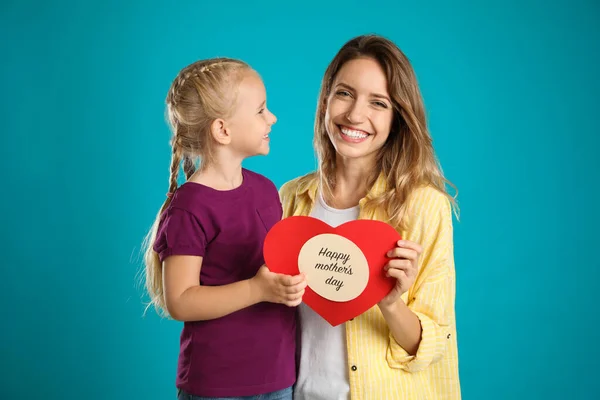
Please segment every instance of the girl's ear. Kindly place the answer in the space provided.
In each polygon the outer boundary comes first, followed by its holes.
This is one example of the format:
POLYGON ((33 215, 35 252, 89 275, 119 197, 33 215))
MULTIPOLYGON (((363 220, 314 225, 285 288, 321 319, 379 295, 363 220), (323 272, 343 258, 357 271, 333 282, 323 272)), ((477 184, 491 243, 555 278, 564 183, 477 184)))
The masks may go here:
POLYGON ((225 121, 222 119, 216 119, 211 123, 210 130, 211 135, 216 142, 220 144, 226 145, 231 142, 231 136, 229 130, 227 129, 225 121))

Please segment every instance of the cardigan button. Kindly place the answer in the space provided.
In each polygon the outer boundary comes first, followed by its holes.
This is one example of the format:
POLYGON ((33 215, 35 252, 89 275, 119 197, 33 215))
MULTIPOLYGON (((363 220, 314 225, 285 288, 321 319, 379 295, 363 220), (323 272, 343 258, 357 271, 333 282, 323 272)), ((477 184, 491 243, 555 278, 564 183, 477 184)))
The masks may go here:
POLYGON ((354 365, 351 367, 352 371, 356 371, 357 370, 357 366, 355 365, 354 365))

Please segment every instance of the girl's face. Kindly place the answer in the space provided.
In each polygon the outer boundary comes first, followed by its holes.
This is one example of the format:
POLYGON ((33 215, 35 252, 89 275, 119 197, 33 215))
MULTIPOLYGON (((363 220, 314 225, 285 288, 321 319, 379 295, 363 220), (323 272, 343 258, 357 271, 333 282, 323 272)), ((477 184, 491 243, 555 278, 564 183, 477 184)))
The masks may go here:
POLYGON ((238 95, 238 103, 234 114, 230 120, 228 125, 232 136, 231 141, 232 149, 243 158, 258 155, 265 155, 269 153, 270 147, 269 145, 271 126, 276 123, 277 119, 267 108, 266 103, 266 91, 262 80, 254 71, 248 71, 239 86, 238 95))
POLYGON ((378 151, 385 143, 390 133, 394 112, 388 91, 388 83, 384 72, 378 62, 370 58, 358 58, 346 62, 339 70, 334 80, 327 102, 325 124, 329 138, 339 156, 345 159, 374 159, 378 151))

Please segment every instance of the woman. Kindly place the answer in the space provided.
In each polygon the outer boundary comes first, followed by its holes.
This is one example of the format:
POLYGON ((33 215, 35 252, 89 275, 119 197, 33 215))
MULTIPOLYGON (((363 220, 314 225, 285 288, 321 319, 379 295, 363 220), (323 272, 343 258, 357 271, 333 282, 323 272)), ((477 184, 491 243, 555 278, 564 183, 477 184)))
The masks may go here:
POLYGON ((438 166, 427 127, 423 102, 414 72, 407 58, 395 44, 380 36, 368 35, 352 39, 343 46, 326 70, 322 83, 317 110, 314 141, 319 163, 317 171, 286 183, 280 191, 285 216, 310 215, 334 226, 356 219, 372 219, 384 221, 394 226, 403 238, 388 254, 387 275, 396 280, 395 288, 379 303, 363 314, 334 328, 303 303, 299 310, 301 332, 299 373, 293 398, 310 400, 323 399, 460 399, 454 305, 455 297, 455 275, 453 255, 452 212, 455 200, 445 191, 447 182, 438 166))

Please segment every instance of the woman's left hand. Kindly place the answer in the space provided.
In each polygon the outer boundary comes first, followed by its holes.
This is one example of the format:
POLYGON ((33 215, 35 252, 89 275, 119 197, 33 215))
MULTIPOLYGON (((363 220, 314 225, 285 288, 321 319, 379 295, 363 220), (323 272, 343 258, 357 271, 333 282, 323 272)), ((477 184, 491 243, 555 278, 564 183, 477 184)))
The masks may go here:
POLYGON ((416 278, 418 266, 418 258, 423 250, 419 244, 406 240, 399 240, 396 247, 387 253, 387 257, 392 258, 384 268, 386 275, 396 279, 396 284, 393 290, 384 298, 379 302, 379 306, 389 306, 395 303, 414 283, 416 278))

